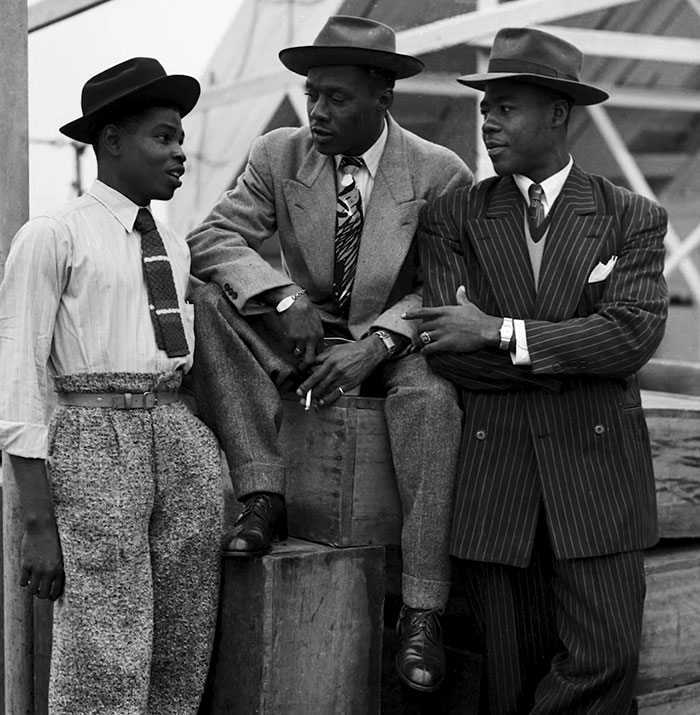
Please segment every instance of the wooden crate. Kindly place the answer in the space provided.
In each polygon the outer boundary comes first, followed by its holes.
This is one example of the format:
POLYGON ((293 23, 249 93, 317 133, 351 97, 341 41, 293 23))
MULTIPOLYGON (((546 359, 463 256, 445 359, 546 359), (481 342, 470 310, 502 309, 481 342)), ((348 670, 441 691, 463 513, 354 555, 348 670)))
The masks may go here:
POLYGON ((291 536, 338 546, 399 543, 402 517, 383 409, 384 400, 378 398, 342 397, 333 406, 305 411, 296 398, 285 400, 281 436, 284 452, 288 457, 287 494, 291 536))
POLYGON ((698 715, 700 711, 700 682, 637 697, 638 715, 698 715))
POLYGON ((660 534, 663 538, 700 537, 700 397, 655 392, 643 392, 643 403, 651 441, 655 473, 660 534))
POLYGON ((200 715, 235 713, 239 715, 326 715, 333 713, 352 715, 372 715, 379 712, 380 700, 384 585, 383 581, 384 549, 377 546, 341 549, 291 539, 262 558, 225 555, 224 562, 220 619, 210 677, 200 715))
MULTIPOLYGON (((641 695, 666 691, 681 686, 700 683, 700 545, 660 546, 647 552, 645 561, 647 584, 639 677, 636 692, 641 695)), ((700 714, 700 699, 697 699, 695 715, 700 714)))

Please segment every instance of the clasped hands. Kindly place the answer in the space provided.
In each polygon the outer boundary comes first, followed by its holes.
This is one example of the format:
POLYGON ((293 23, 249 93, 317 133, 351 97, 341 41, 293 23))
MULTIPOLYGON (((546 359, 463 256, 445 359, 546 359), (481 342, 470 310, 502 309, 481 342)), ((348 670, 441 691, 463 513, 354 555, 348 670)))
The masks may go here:
POLYGON ((456 293, 456 305, 416 309, 404 313, 402 317, 407 320, 420 320, 420 334, 423 345, 421 352, 427 354, 442 352, 474 352, 488 346, 498 346, 502 319, 485 313, 468 299, 464 286, 460 286, 456 293))
POLYGON ((313 405, 330 405, 343 394, 361 384, 387 356, 387 350, 378 338, 370 336, 362 340, 325 347, 323 342, 324 334, 318 310, 306 296, 300 296, 290 308, 277 316, 277 328, 281 338, 290 349, 293 358, 297 360, 300 372, 308 374, 297 390, 297 395, 303 399, 311 389, 313 405))

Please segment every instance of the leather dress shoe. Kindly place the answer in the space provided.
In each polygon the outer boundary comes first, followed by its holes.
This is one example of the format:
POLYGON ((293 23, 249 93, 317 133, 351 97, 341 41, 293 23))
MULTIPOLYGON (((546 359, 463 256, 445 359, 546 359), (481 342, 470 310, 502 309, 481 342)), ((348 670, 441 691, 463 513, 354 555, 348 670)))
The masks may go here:
POLYGON ((261 557, 270 551, 273 539, 284 541, 287 537, 287 513, 284 496, 260 491, 245 498, 243 509, 235 523, 232 534, 225 539, 223 550, 229 552, 238 552, 261 557))
POLYGON ((397 626, 397 632, 401 639, 400 647, 395 660, 398 675, 405 684, 418 691, 431 692, 440 687, 446 672, 446 660, 442 640, 442 633, 439 617, 439 611, 435 610, 414 609, 404 605, 401 610, 397 626))

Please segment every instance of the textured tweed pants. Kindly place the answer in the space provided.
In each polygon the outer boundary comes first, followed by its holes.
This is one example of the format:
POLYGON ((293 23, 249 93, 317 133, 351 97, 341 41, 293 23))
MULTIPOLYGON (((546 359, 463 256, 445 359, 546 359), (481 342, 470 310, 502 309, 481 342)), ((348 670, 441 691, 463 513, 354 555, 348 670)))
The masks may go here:
MULTIPOLYGON (((219 450, 213 434, 179 402, 150 409, 119 410, 96 407, 58 406, 52 418, 49 435, 49 472, 66 574, 65 594, 55 603, 49 705, 50 715, 193 715, 197 712, 210 659, 218 603, 222 501, 219 450)), ((57 392, 137 392, 178 387, 179 375, 118 374, 69 375, 56 378, 57 392)))
MULTIPOLYGON (((418 353, 383 364, 372 378, 386 395, 385 412, 403 514, 402 541, 403 568, 402 585, 404 603, 415 608, 445 608, 451 585, 448 544, 453 506, 453 491, 460 445, 462 415, 453 385, 430 371, 424 358, 418 353)), ((202 417, 216 433, 226 454, 235 491, 239 498, 256 491, 285 492, 285 461, 278 439, 282 410, 279 390, 294 388, 302 380, 262 318, 244 319, 213 283, 195 292, 197 344, 193 373, 194 387, 202 417)))

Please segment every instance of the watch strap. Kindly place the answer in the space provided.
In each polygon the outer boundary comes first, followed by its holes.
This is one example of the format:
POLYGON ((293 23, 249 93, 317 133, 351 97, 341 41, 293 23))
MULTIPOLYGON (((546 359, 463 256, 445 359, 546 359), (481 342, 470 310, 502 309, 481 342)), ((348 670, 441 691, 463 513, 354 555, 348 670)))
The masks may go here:
POLYGON ((499 332, 499 336, 500 340, 499 345, 499 349, 506 351, 510 351, 514 335, 514 326, 513 319, 509 317, 504 317, 499 332))
POLYGON ((308 292, 304 289, 300 289, 300 290, 293 294, 284 298, 276 305, 275 309, 277 313, 281 313, 289 309, 297 299, 308 292))

